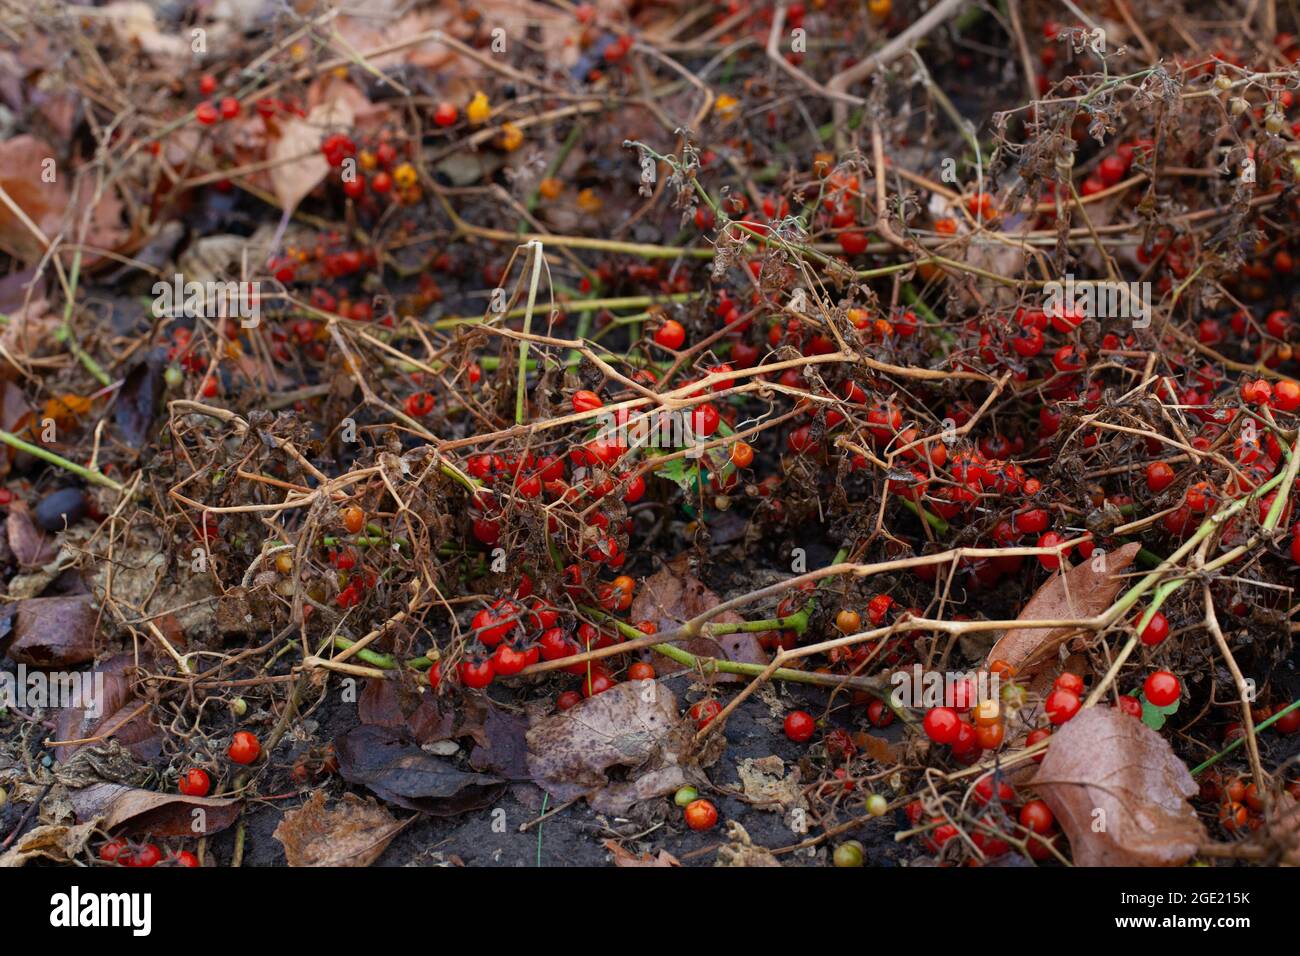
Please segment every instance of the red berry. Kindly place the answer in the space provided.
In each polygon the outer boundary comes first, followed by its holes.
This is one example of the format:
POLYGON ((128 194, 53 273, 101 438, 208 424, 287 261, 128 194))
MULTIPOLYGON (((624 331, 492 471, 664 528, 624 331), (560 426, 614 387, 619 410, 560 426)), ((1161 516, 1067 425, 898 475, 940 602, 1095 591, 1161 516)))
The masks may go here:
POLYGON ((205 125, 213 125, 218 121, 219 117, 218 112, 211 102, 206 101, 199 104, 195 110, 195 117, 200 124, 205 125))
POLYGON ((654 334, 654 339, 656 343, 670 350, 678 350, 684 343, 686 335, 684 327, 677 320, 668 319, 654 334))
POLYGON ((231 97, 224 97, 220 102, 220 113, 223 119, 230 120, 239 116, 241 111, 241 106, 237 98, 231 97))
POLYGON ((435 110, 433 118, 436 125, 444 128, 454 125, 458 119, 458 111, 457 107, 449 102, 444 101, 439 103, 435 110))
POLYGON ((1123 695, 1119 697, 1117 704, 1118 709, 1123 713, 1140 719, 1142 715, 1142 706, 1140 701, 1135 697, 1131 695, 1123 695))
POLYGON ((1171 484, 1175 479, 1175 474, 1171 466, 1164 462, 1151 462, 1146 469, 1146 483, 1150 491, 1158 493, 1171 484))
POLYGON ((718 814, 716 807, 709 801, 705 799, 698 799, 688 804, 684 810, 685 821, 692 830, 701 831, 710 829, 717 824, 718 814))
POLYGON ((201 76, 199 83, 199 90, 201 94, 206 97, 211 95, 216 90, 218 83, 217 79, 212 74, 205 74, 201 76))
POLYGON ((801 710, 795 710, 788 714, 784 722, 784 732, 789 739, 796 742, 805 742, 812 737, 815 729, 815 722, 811 715, 801 710))
POLYGON ((492 681, 495 674, 492 659, 486 659, 479 661, 464 661, 459 665, 458 674, 461 682, 465 687, 473 689, 480 689, 488 686, 492 681))
POLYGON ((239 731, 234 734, 228 752, 229 759, 238 764, 245 765, 253 763, 261 753, 261 746, 256 736, 246 731, 239 731))
POLYGON ((1081 702, 1078 695, 1068 690, 1056 689, 1047 698, 1045 704, 1045 711, 1050 721, 1055 725, 1063 724, 1072 718, 1080 710, 1081 702))
POLYGON ((1159 670, 1149 675, 1144 683, 1143 693, 1147 701, 1158 707, 1169 706, 1179 699, 1181 691, 1181 685, 1179 679, 1169 671, 1159 670))
POLYGON ((1016 530, 1024 534, 1037 534, 1046 530, 1049 520, 1048 512, 1043 509, 1035 508, 1015 513, 1013 520, 1016 530))
POLYGON ((923 721, 923 727, 927 736, 935 743, 944 744, 952 744, 958 740, 962 724, 955 709, 948 707, 935 707, 927 712, 923 721))
POLYGON ((370 186, 373 191, 380 194, 386 194, 390 192, 393 185, 393 181, 391 175, 383 170, 374 174, 371 180, 370 186))
POLYGON ((206 771, 199 768, 192 768, 181 775, 178 786, 179 791, 184 795, 198 797, 206 797, 210 791, 210 779, 206 771))
POLYGON ((1142 631, 1140 637, 1142 644, 1149 646, 1155 646, 1165 640, 1169 632, 1169 627, 1167 619, 1161 612, 1157 611, 1152 616, 1146 627, 1142 631))
POLYGON ((721 712, 722 707, 717 700, 709 699, 693 705, 688 711, 688 717, 696 722, 697 730, 703 730, 721 712))
POLYGON ((1051 833, 1054 827, 1055 820, 1052 811, 1044 801, 1036 799, 1028 802, 1021 809, 1019 816, 1019 822, 1027 829, 1039 835, 1046 835, 1051 833))

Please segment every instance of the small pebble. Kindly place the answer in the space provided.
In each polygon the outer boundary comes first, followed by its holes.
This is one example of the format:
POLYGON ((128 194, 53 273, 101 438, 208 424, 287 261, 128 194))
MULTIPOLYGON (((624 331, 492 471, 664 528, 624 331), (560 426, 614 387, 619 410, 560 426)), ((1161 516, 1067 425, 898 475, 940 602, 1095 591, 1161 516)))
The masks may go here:
POLYGON ((87 508, 85 496, 78 488, 64 488, 46 495, 37 505, 33 516, 36 524, 42 529, 48 532, 57 532, 78 522, 85 516, 87 508))

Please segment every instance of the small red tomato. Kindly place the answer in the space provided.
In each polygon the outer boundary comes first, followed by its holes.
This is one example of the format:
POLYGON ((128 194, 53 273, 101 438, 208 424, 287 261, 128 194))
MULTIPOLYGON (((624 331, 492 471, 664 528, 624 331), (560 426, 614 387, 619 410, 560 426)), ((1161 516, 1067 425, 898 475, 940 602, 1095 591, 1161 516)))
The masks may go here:
POLYGON ((690 829, 697 831, 702 831, 710 829, 717 824, 718 812, 713 803, 706 799, 701 798, 691 802, 684 809, 685 820, 690 829))
POLYGON ((1036 799, 1028 802, 1021 809, 1019 816, 1019 822, 1027 829, 1034 833, 1041 835, 1047 835, 1051 833, 1055 824, 1054 814, 1044 801, 1036 799))
POLYGON ((684 327, 677 320, 668 319, 654 334, 654 339, 656 343, 670 350, 677 350, 684 344, 686 335, 684 327))
POLYGON ((261 752, 261 746, 257 737, 252 733, 245 731, 239 731, 234 734, 228 752, 229 759, 238 764, 245 765, 253 763, 259 756, 261 752))
POLYGON ((934 707, 927 712, 923 721, 923 726, 926 734, 933 742, 941 744, 951 744, 957 741, 962 724, 955 709, 948 707, 934 707))
POLYGON ((192 768, 181 775, 178 786, 180 793, 187 796, 206 797, 210 791, 210 778, 205 770, 198 768, 192 768))
POLYGON ((463 661, 458 668, 458 675, 462 684, 467 688, 480 689, 488 686, 492 681, 495 674, 491 658, 480 661, 463 661))
POLYGON ((1181 691, 1181 685, 1179 679, 1168 670, 1158 670, 1149 675, 1144 683, 1143 693, 1147 701, 1158 707, 1163 707, 1171 705, 1179 698, 1181 691))
POLYGON ((784 732, 789 739, 796 742, 805 742, 811 738, 815 730, 815 722, 811 715, 801 710, 795 710, 787 715, 784 722, 784 732))
POLYGON ((1065 723, 1078 713, 1081 703, 1079 696, 1070 690, 1056 689, 1050 693, 1045 702, 1044 709, 1050 721, 1056 726, 1065 723))
POLYGON ((688 716, 695 721, 698 730, 704 729, 721 712, 722 707, 717 700, 709 699, 693 705, 688 711, 688 716))
POLYGON ((629 668, 627 674, 628 680, 653 680, 656 675, 653 665, 646 662, 635 662, 629 668))
POLYGON ((1165 640, 1169 633, 1169 624, 1163 613, 1157 611, 1152 616, 1146 627, 1142 631, 1140 637, 1142 643, 1147 646, 1156 646, 1165 640))
POLYGON ((1135 697, 1131 695, 1121 695, 1118 700, 1117 705, 1118 709, 1123 713, 1140 719, 1142 715, 1142 706, 1140 701, 1135 697))

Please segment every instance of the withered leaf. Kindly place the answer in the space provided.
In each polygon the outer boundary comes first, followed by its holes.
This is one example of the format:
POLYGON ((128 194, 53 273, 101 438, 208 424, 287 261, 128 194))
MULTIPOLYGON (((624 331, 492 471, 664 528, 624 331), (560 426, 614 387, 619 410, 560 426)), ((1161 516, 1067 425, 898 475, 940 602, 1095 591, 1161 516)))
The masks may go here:
POLYGON ((111 782, 101 782, 70 792, 69 797, 79 821, 86 823, 99 818, 101 828, 107 831, 119 830, 128 834, 150 834, 156 836, 191 836, 195 834, 196 811, 202 810, 202 832, 208 834, 220 832, 236 821, 243 803, 235 798, 195 797, 134 788, 111 782))
MULTIPOLYGON (((706 587, 689 569, 689 555, 684 553, 671 560, 662 568, 647 578, 638 591, 630 611, 631 620, 651 620, 662 634, 722 603, 717 595, 706 587)), ((716 657, 739 662, 767 664, 769 659, 753 633, 735 633, 710 638, 700 637, 680 642, 679 646, 698 656, 716 657)), ((662 657, 654 662, 661 677, 683 670, 686 666, 662 657)), ((713 623, 740 623, 744 619, 734 612, 727 611, 712 618, 713 623)), ((743 679, 738 675, 717 674, 714 679, 720 682, 735 682, 743 679)))
POLYGON ((369 866, 379 858, 392 840, 415 816, 405 821, 397 820, 383 807, 369 799, 363 800, 352 794, 344 794, 342 801, 331 808, 326 807, 324 791, 316 790, 302 807, 287 812, 272 834, 284 847, 288 865, 294 867, 314 867, 369 866))
POLYGON ((661 849, 657 856, 647 853, 635 854, 625 848, 614 839, 606 839, 603 844, 612 854, 614 865, 618 867, 678 867, 682 864, 671 854, 661 849))
POLYGON ((360 723, 404 730, 416 743, 422 744, 467 736, 482 744, 488 742, 484 727, 493 706, 483 697, 467 697, 457 706, 441 701, 431 692, 420 693, 414 682, 408 685, 398 680, 371 679, 365 682, 357 703, 360 723))
MULTIPOLYGON (((55 729, 58 740, 115 739, 141 760, 149 761, 161 753, 161 739, 156 729, 149 721, 147 708, 142 709, 142 701, 132 693, 131 672, 136 665, 132 654, 122 654, 105 661, 95 671, 103 676, 102 692, 97 692, 97 698, 85 706, 59 708, 55 716, 55 729)), ((56 757, 61 763, 87 744, 72 744, 55 748, 56 757)))
POLYGON ((385 801, 407 808, 439 816, 451 816, 490 805, 504 791, 505 783, 500 777, 460 771, 449 761, 426 752, 398 730, 374 725, 362 725, 335 739, 335 745, 341 776, 348 782, 365 786, 385 801))
POLYGON ((1166 740, 1139 720, 1106 705, 1085 709, 1056 731, 1032 784, 1051 808, 1070 843, 1075 864, 1083 866, 1177 866, 1194 855, 1206 833, 1188 799, 1199 791, 1184 763, 1174 753, 1166 740))
POLYGON ((309 99, 314 103, 306 118, 292 118, 281 125, 281 136, 273 142, 268 151, 268 160, 275 164, 269 174, 274 194, 284 210, 289 213, 324 180, 331 169, 320 151, 321 129, 352 127, 359 114, 365 112, 370 105, 362 92, 350 83, 330 77, 318 81, 309 92, 309 99))
POLYGON ((4 526, 9 547, 21 567, 26 568, 40 567, 54 560, 58 552, 58 541, 56 536, 42 530, 36 526, 26 505, 18 500, 10 504, 10 510, 4 526))
POLYGON ((675 732, 680 726, 673 693, 654 681, 627 681, 584 701, 569 710, 538 721, 527 733, 528 766, 536 784, 561 801, 583 796, 599 812, 624 813, 635 803, 674 791, 687 781, 677 760, 686 743, 675 732), (628 768, 625 782, 611 782, 607 772, 616 768, 628 768))
POLYGON ((60 824, 39 826, 23 834, 7 851, 0 855, 0 868, 18 867, 33 859, 43 858, 64 864, 71 863, 83 852, 88 841, 94 837, 98 828, 93 822, 69 826, 60 824))
POLYGON ((163 389, 163 362, 159 355, 151 355, 146 359, 137 363, 127 375, 114 404, 114 420, 122 434, 125 444, 132 448, 143 448, 156 414, 163 389))
MULTIPOLYGON (((1056 574, 1043 585, 1026 604, 1018 616, 1018 620, 1054 620, 1092 617, 1109 607, 1122 586, 1124 573, 1132 564, 1142 546, 1135 541, 1105 555, 1103 570, 1093 570, 1096 559, 1085 561, 1064 574, 1056 574)), ((1076 631, 1070 628, 1043 629, 1013 628, 1004 633, 989 652, 987 663, 1002 659, 1014 666, 1019 674, 1029 674, 1049 663, 1056 648, 1076 631)))
POLYGON ((93 660, 97 612, 90 594, 26 599, 19 602, 14 622, 14 638, 8 652, 15 661, 38 667, 65 667, 93 660))

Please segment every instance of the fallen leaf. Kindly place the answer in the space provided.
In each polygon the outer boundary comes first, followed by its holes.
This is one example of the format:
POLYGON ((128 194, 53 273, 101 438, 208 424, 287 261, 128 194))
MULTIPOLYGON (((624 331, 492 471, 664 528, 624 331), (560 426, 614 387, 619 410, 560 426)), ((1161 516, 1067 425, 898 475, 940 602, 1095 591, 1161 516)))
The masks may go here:
MULTIPOLYGON (((689 571, 689 555, 682 554, 671 560, 662 568, 647 578, 638 591, 630 611, 630 619, 635 621, 650 620, 663 633, 717 606, 721 600, 689 571)), ((715 657, 738 662, 766 664, 770 661, 753 633, 735 633, 711 638, 699 637, 682 641, 677 645, 698 656, 715 657)), ((661 677, 685 670, 686 666, 666 658, 657 658, 654 666, 661 677)), ((716 623, 740 623, 744 618, 728 610, 711 619, 716 623)), ((713 678, 720 682, 737 682, 743 680, 742 676, 719 673, 713 678)))
POLYGON ((799 769, 795 766, 786 774, 784 762, 779 756, 772 755, 764 758, 745 758, 737 763, 737 772, 746 799, 755 809, 766 810, 783 814, 796 807, 807 807, 799 769))
POLYGON ((153 355, 137 363, 127 375, 114 404, 114 420, 120 430, 125 444, 130 448, 139 449, 144 448, 152 426, 163 390, 163 361, 160 355, 153 355))
POLYGON ((316 790, 302 807, 287 812, 272 834, 284 847, 288 865, 292 867, 315 867, 370 866, 379 858, 392 840, 410 822, 395 819, 387 810, 370 799, 363 800, 352 794, 344 794, 342 801, 331 808, 326 808, 324 791, 316 790))
POLYGON ((727 837, 729 842, 718 849, 718 855, 714 865, 720 867, 777 867, 781 865, 769 849, 755 844, 743 826, 734 819, 727 822, 727 837))
POLYGON ((106 5, 97 12, 108 19, 119 39, 124 43, 138 47, 160 65, 170 65, 179 69, 192 55, 190 40, 182 36, 165 34, 160 31, 152 7, 148 3, 126 0, 106 5))
POLYGON ((341 776, 348 782, 365 786, 385 801, 407 808, 439 816, 450 816, 487 806, 497 799, 504 790, 505 781, 498 777, 458 770, 450 761, 427 753, 398 730, 378 726, 362 725, 337 738, 335 745, 341 776))
MULTIPOLYGON (((157 730, 148 720, 148 708, 142 709, 142 701, 132 693, 132 674, 136 664, 134 656, 128 653, 116 656, 100 664, 95 673, 103 676, 102 690, 97 690, 96 699, 86 706, 58 708, 55 713, 55 733, 58 740, 80 740, 98 737, 102 740, 115 739, 140 760, 149 761, 161 753, 161 738, 157 730)), ((62 763, 88 743, 55 747, 55 756, 62 763)))
POLYGON ((130 787, 110 782, 101 782, 68 793, 79 822, 98 821, 103 830, 157 836, 191 836, 196 833, 211 834, 222 831, 235 822, 242 807, 242 801, 234 798, 195 797, 130 787))
POLYGON ((608 839, 604 841, 604 847, 612 853, 614 865, 618 867, 678 867, 682 864, 671 854, 662 849, 657 856, 646 853, 637 855, 626 849, 614 840, 608 839))
POLYGON ((1053 811, 1070 844, 1076 866, 1179 866, 1194 855, 1206 834, 1189 800, 1199 789, 1184 764, 1174 753, 1166 740, 1141 722, 1115 708, 1100 706, 1084 710, 1056 731, 1032 785, 1053 811))
POLYGON ((416 743, 423 744, 469 736, 479 743, 486 743, 488 739, 484 727, 493 706, 483 697, 468 697, 458 706, 453 706, 429 692, 421 693, 417 684, 413 680, 409 684, 397 679, 374 679, 366 681, 357 702, 358 716, 362 724, 401 729, 416 743))
POLYGON ((65 667, 91 661, 94 657, 94 639, 98 614, 90 594, 28 599, 19 602, 14 621, 14 639, 8 650, 8 655, 17 662, 40 667, 65 667))
POLYGON ((9 547, 20 565, 25 568, 35 568, 47 564, 55 558, 58 552, 58 542, 55 536, 44 532, 36 526, 25 503, 15 500, 10 504, 5 526, 6 535, 9 547))
POLYGON ((44 858, 60 863, 71 863, 84 852, 86 844, 98 831, 95 823, 75 825, 48 825, 36 827, 21 836, 0 858, 0 868, 21 866, 33 859, 44 858))
POLYGON ((352 128, 360 112, 368 107, 369 103, 359 89, 351 84, 331 77, 318 81, 309 92, 309 101, 316 101, 305 118, 293 118, 282 124, 280 137, 270 145, 267 159, 275 165, 268 171, 273 192, 284 211, 290 212, 325 179, 331 168, 320 151, 320 142, 328 130, 352 128))
MULTIPOLYGON (((62 228, 70 208, 79 219, 95 198, 91 176, 80 182, 75 195, 70 193, 66 184, 74 179, 71 172, 54 165, 59 152, 43 139, 24 133, 0 143, 0 185, 43 235, 46 241, 52 241, 62 228), (55 174, 52 182, 49 174, 52 170, 55 174)), ((122 204, 113 192, 99 195, 90 214, 85 244, 103 248, 114 248, 123 242, 128 232, 121 223, 122 204)), ((0 249, 23 261, 34 262, 44 254, 45 246, 6 204, 0 204, 0 249)), ((96 261, 98 256, 89 255, 83 258, 83 266, 96 261)))
POLYGON ((634 803, 675 791, 687 781, 678 761, 686 742, 674 733, 680 726, 673 693, 654 681, 626 681, 565 711, 538 721, 527 733, 527 765, 535 783, 561 802, 583 797, 599 812, 624 814, 634 803), (607 774, 616 768, 627 768, 626 781, 613 782, 607 774))
MULTIPOLYGON (((1110 607, 1123 582, 1123 574, 1132 564, 1142 545, 1134 542, 1105 555, 1103 571, 1092 570, 1097 556, 1076 566, 1066 573, 1053 575, 1033 596, 1018 615, 1018 620, 1074 619, 1091 617, 1110 607)), ((987 663, 1002 659, 1015 667, 1018 675, 1031 673, 1050 662, 1052 653, 1065 640, 1078 630, 1070 628, 1043 629, 1013 628, 1004 633, 988 653, 987 663)))

